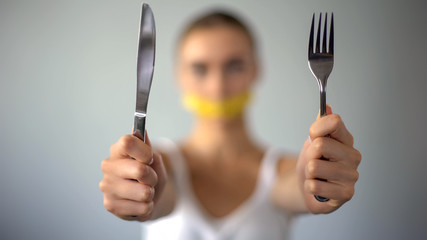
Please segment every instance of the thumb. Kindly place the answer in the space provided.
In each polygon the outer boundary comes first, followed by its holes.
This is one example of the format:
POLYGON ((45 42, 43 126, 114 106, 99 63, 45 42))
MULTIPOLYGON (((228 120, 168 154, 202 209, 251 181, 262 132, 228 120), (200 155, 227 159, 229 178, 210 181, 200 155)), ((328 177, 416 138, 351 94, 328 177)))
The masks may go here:
POLYGON ((147 130, 145 130, 145 143, 149 146, 151 147, 151 142, 149 138, 147 130))
MULTIPOLYGON (((331 105, 327 104, 326 107, 326 115, 329 115, 333 113, 332 110, 332 109, 331 105)), ((319 119, 321 117, 320 114, 320 109, 316 119, 319 119)))
POLYGON ((168 178, 166 169, 164 165, 163 160, 160 154, 154 152, 153 157, 153 163, 150 165, 156 173, 158 177, 158 181, 155 187, 155 191, 156 193, 154 197, 154 201, 157 202, 166 184, 168 178))

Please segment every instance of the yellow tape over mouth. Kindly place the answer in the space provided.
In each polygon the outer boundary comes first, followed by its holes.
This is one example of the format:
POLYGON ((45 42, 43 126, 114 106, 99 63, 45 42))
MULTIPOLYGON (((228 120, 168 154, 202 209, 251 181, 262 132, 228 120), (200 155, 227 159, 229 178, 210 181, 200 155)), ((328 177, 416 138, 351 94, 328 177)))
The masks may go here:
POLYGON ((192 112, 201 117, 206 118, 234 118, 241 114, 244 110, 250 99, 250 92, 245 92, 238 95, 230 98, 218 101, 214 101, 192 94, 188 94, 183 97, 183 104, 186 109, 192 112))

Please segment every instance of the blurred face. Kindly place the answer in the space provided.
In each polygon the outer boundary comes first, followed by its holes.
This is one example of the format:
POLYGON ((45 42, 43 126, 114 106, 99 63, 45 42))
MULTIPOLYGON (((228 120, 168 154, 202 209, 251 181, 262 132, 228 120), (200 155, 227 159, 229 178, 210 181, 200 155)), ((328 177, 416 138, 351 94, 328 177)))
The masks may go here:
POLYGON ((249 91, 255 80, 257 73, 255 58, 253 49, 247 36, 240 30, 236 28, 225 26, 218 26, 211 28, 194 30, 184 39, 178 53, 178 62, 177 71, 179 83, 181 88, 184 93, 193 94, 203 97, 212 101, 220 101, 240 94, 249 91))

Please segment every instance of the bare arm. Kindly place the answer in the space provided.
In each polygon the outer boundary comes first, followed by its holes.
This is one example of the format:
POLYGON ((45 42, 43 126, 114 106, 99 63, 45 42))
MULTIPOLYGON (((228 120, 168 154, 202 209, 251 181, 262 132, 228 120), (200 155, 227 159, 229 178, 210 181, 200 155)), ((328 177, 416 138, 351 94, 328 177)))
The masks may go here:
POLYGON ((294 213, 295 214, 305 213, 308 212, 304 200, 303 194, 299 185, 298 177, 296 169, 297 159, 296 157, 291 159, 281 159, 278 165, 278 175, 277 179, 273 188, 271 197, 274 204, 285 211, 294 213))

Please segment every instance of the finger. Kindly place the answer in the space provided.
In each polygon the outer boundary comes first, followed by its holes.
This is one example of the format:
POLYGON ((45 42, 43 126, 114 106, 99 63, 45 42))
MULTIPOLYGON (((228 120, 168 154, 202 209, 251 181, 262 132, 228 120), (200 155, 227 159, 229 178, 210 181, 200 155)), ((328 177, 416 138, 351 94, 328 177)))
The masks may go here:
MULTIPOLYGON (((151 141, 149 138, 147 130, 145 130, 145 143, 149 146, 151 147, 152 146, 151 141)), ((154 154, 153 152, 153 157, 152 157, 150 162, 147 164, 150 165, 153 163, 154 159, 154 154)))
MULTIPOLYGON (((333 113, 332 110, 331 106, 328 104, 326 106, 326 115, 329 115, 333 113)), ((319 111, 316 119, 319 119, 321 117, 320 114, 320 109, 319 111)))
POLYGON ((154 200, 157 201, 157 199, 160 195, 163 190, 165 185, 166 185, 167 179, 167 172, 163 163, 163 162, 162 158, 160 154, 154 153, 153 162, 153 163, 149 166, 153 168, 157 175, 157 183, 155 187, 157 193, 158 192, 155 197, 154 200))
POLYGON ((112 213, 123 218, 123 217, 132 216, 146 216, 152 213, 153 207, 153 202, 137 202, 129 200, 110 200, 110 198, 106 197, 104 199, 104 205, 107 210, 112 213))
POLYGON ((161 155, 157 153, 154 153, 153 158, 153 162, 150 166, 156 173, 158 177, 158 184, 163 184, 159 181, 161 180, 164 181, 167 174, 166 171, 161 155), (163 179, 160 179, 161 178, 163 179))
POLYGON ((332 109, 331 105, 327 104, 326 107, 326 111, 327 115, 329 115, 333 113, 332 110, 332 109))
POLYGON ((333 139, 326 137, 319 137, 314 139, 310 145, 307 150, 307 157, 310 159, 326 159, 332 162, 339 162, 352 168, 357 168, 360 163, 361 159, 360 152, 355 149, 333 139))
POLYGON ((141 183, 154 187, 157 185, 158 181, 158 176, 157 174, 151 166, 147 165, 145 165, 146 171, 144 174, 139 176, 140 177, 132 178, 134 179, 141 183))
POLYGON ((148 135, 148 131, 146 129, 145 131, 145 143, 149 146, 151 147, 151 145, 152 147, 151 142, 148 135))
POLYGON ((141 140, 135 136, 131 135, 126 135, 121 138, 114 144, 112 146, 110 150, 110 154, 112 158, 128 158, 130 157, 134 159, 147 164, 151 162, 153 155, 151 147, 146 144, 141 140))
POLYGON ((354 189, 353 187, 349 187, 331 182, 327 182, 319 180, 311 179, 309 179, 305 181, 304 185, 305 191, 310 193, 312 195, 322 196, 323 197, 335 200, 343 201, 347 201, 351 199, 354 194, 354 189))
POLYGON ((157 175, 153 168, 148 165, 132 159, 124 158, 126 159, 116 159, 104 161, 102 165, 102 170, 106 176, 110 175, 114 176, 118 178, 127 179, 131 179, 136 180, 141 183, 151 186, 155 186, 157 183, 157 175))
POLYGON ((338 184, 352 183, 356 182, 359 176, 357 170, 346 165, 340 163, 313 159, 308 162, 306 166, 305 171, 306 178, 313 179, 325 179, 329 182, 340 183, 338 184))
POLYGON ((323 137, 328 135, 332 138, 345 144, 348 146, 353 146, 353 137, 347 129, 344 124, 341 118, 338 114, 331 114, 326 116, 325 116, 318 119, 311 125, 309 133, 310 137, 312 140, 318 137, 323 137))
POLYGON ((148 202, 152 201, 155 194, 155 191, 153 187, 130 180, 117 178, 115 179, 107 179, 107 178, 100 183, 104 183, 100 187, 104 192, 109 194, 116 199, 130 200, 138 202, 148 202))

